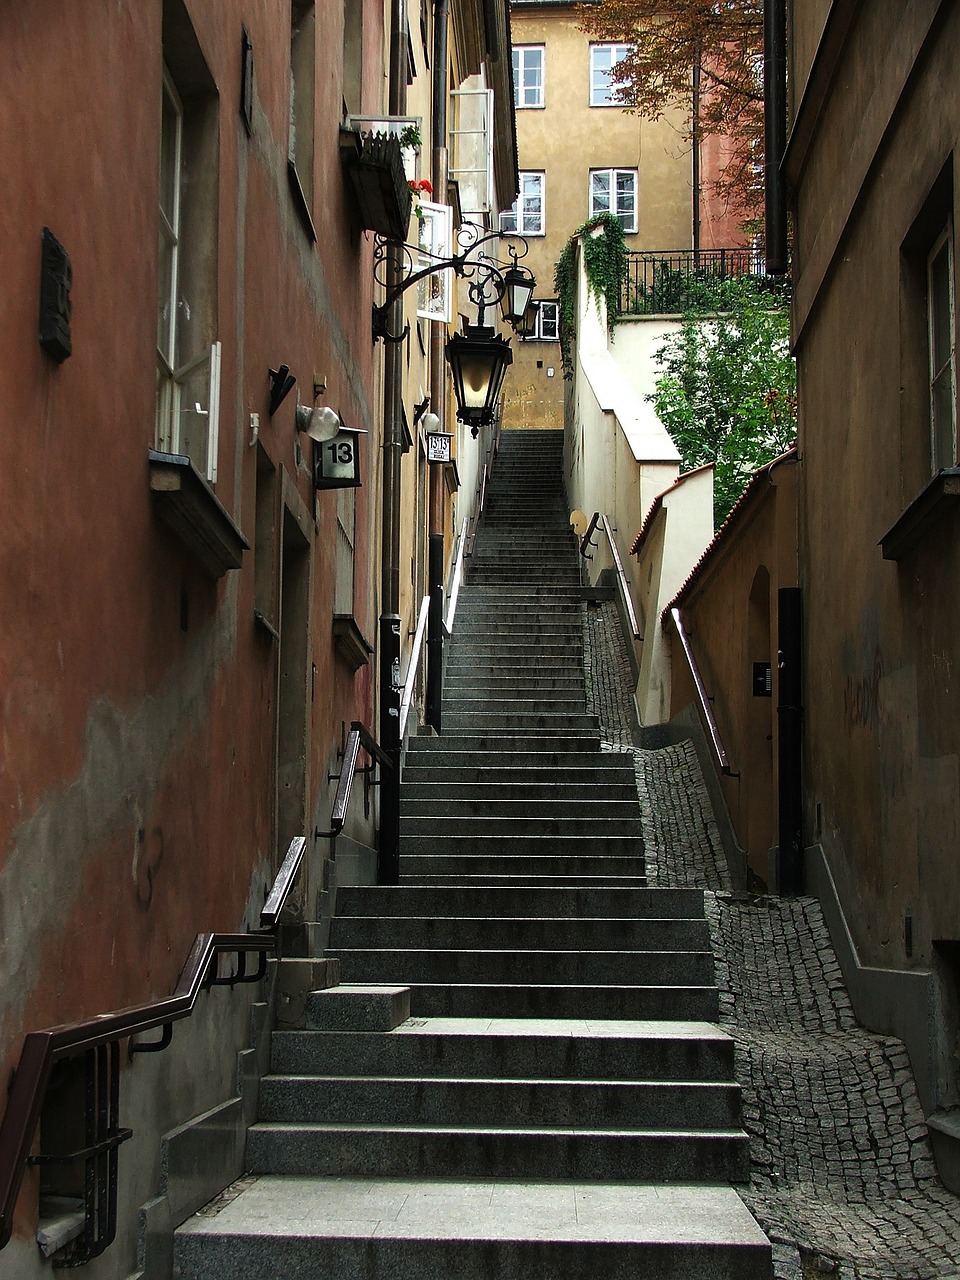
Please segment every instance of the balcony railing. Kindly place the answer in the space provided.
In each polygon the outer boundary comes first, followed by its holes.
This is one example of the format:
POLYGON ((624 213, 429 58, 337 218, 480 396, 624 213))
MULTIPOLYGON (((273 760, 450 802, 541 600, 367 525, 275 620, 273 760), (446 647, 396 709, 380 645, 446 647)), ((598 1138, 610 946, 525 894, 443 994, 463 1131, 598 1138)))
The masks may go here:
POLYGON ((621 315, 681 314, 692 310, 722 312, 729 309, 733 290, 730 283, 750 278, 772 292, 781 292, 789 287, 783 277, 773 277, 765 275, 762 250, 746 247, 702 250, 677 250, 628 252, 626 274, 621 284, 619 310, 621 315))

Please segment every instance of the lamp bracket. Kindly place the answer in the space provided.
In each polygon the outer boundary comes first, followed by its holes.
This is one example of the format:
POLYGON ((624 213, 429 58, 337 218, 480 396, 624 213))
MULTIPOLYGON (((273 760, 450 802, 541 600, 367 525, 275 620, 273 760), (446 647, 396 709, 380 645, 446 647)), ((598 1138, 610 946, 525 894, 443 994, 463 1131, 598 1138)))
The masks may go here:
POLYGON ((409 289, 424 279, 445 270, 452 270, 458 277, 467 281, 470 301, 479 308, 478 323, 482 324, 485 308, 499 304, 507 289, 506 272, 526 272, 533 279, 527 268, 519 266, 519 259, 526 256, 530 248, 524 237, 519 237, 520 250, 512 243, 506 247, 512 262, 504 263, 482 250, 482 246, 500 238, 500 231, 488 232, 480 224, 464 222, 458 232, 459 253, 444 258, 420 247, 385 239, 379 235, 375 237, 373 271, 375 281, 386 290, 384 301, 373 308, 373 338, 392 342, 403 341, 409 331, 408 324, 398 337, 388 331, 387 315, 394 303, 409 289), (401 280, 397 281, 391 278, 396 272, 396 250, 400 253, 401 280))

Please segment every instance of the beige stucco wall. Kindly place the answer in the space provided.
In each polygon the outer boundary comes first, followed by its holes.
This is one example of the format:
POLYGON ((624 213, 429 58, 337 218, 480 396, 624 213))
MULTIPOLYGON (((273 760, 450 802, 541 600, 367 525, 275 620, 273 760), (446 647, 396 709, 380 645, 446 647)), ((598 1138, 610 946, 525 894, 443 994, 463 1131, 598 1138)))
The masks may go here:
MULTIPOLYGON (((768 467, 762 482, 748 495, 729 529, 723 533, 681 601, 684 623, 712 705, 718 728, 735 776, 720 779, 737 838, 747 854, 748 864, 759 881, 767 879, 768 851, 777 841, 777 754, 778 750, 777 691, 777 589, 797 585, 796 495, 798 466, 791 460, 768 467), (771 663, 773 686, 771 697, 754 696, 752 684, 753 663, 771 663)), ((695 700, 693 680, 672 627, 668 622, 672 667, 672 715, 695 700)))
POLYGON ((882 559, 879 543, 928 478, 924 303, 910 292, 911 255, 902 249, 909 230, 960 137, 960 98, 954 86, 960 47, 960 10, 941 5, 942 26, 932 33, 933 4, 922 12, 899 2, 886 11, 863 8, 819 113, 820 126, 802 172, 798 198, 798 267, 795 313, 799 355, 802 457, 801 536, 806 626, 806 828, 809 840, 821 840, 865 961, 909 968, 933 963, 935 940, 960 938, 960 669, 957 658, 960 527, 951 511, 899 564, 882 559), (912 918, 913 955, 905 947, 905 917, 912 918), (850 120, 859 121, 853 145, 850 120))
MULTIPOLYGON (((512 12, 513 45, 544 44, 545 106, 517 110, 517 129, 520 169, 545 171, 545 235, 529 237, 530 251, 526 261, 538 279, 537 298, 555 299, 553 280, 555 263, 571 234, 589 215, 589 169, 605 167, 638 168, 638 233, 626 236, 629 249, 690 247, 692 236, 692 186, 690 146, 683 138, 683 113, 678 112, 662 122, 652 123, 616 107, 589 106, 590 37, 578 28, 574 5, 514 7, 512 12)), ((510 426, 562 426, 563 384, 558 343, 514 340, 515 360, 506 385, 505 423, 510 426)))

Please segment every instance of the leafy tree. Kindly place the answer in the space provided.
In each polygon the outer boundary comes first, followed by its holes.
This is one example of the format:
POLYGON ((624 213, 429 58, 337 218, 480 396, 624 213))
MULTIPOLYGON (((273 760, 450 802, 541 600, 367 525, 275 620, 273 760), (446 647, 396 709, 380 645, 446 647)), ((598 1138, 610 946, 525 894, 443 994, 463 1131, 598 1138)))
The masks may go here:
POLYGON ((701 82, 699 129, 702 135, 712 134, 726 137, 732 154, 717 183, 718 192, 749 219, 762 217, 763 107, 763 0, 598 0, 593 4, 581 4, 578 11, 581 27, 596 39, 630 44, 632 51, 611 72, 623 105, 651 120, 661 118, 670 107, 691 107, 693 67, 700 65, 701 82))
POLYGON ((708 462, 715 462, 714 515, 717 528, 724 521, 755 470, 788 449, 796 436, 796 368, 789 351, 789 322, 786 301, 751 278, 725 281, 722 297, 716 300, 723 313, 687 313, 679 330, 668 338, 655 357, 662 374, 649 398, 679 449, 685 471, 708 462))

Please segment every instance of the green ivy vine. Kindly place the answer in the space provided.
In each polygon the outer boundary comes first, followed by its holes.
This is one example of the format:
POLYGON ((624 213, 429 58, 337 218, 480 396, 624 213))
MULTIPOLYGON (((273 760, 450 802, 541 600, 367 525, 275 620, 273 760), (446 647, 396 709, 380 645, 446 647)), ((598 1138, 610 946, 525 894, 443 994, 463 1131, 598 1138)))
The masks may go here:
POLYGON ((559 304, 561 361, 565 379, 571 379, 573 375, 571 343, 575 333, 576 307, 576 242, 581 241, 588 292, 605 301, 608 329, 611 334, 619 316, 619 301, 621 284, 626 275, 627 255, 622 224, 613 214, 606 212, 593 216, 577 228, 569 240, 555 266, 554 284, 559 304))

